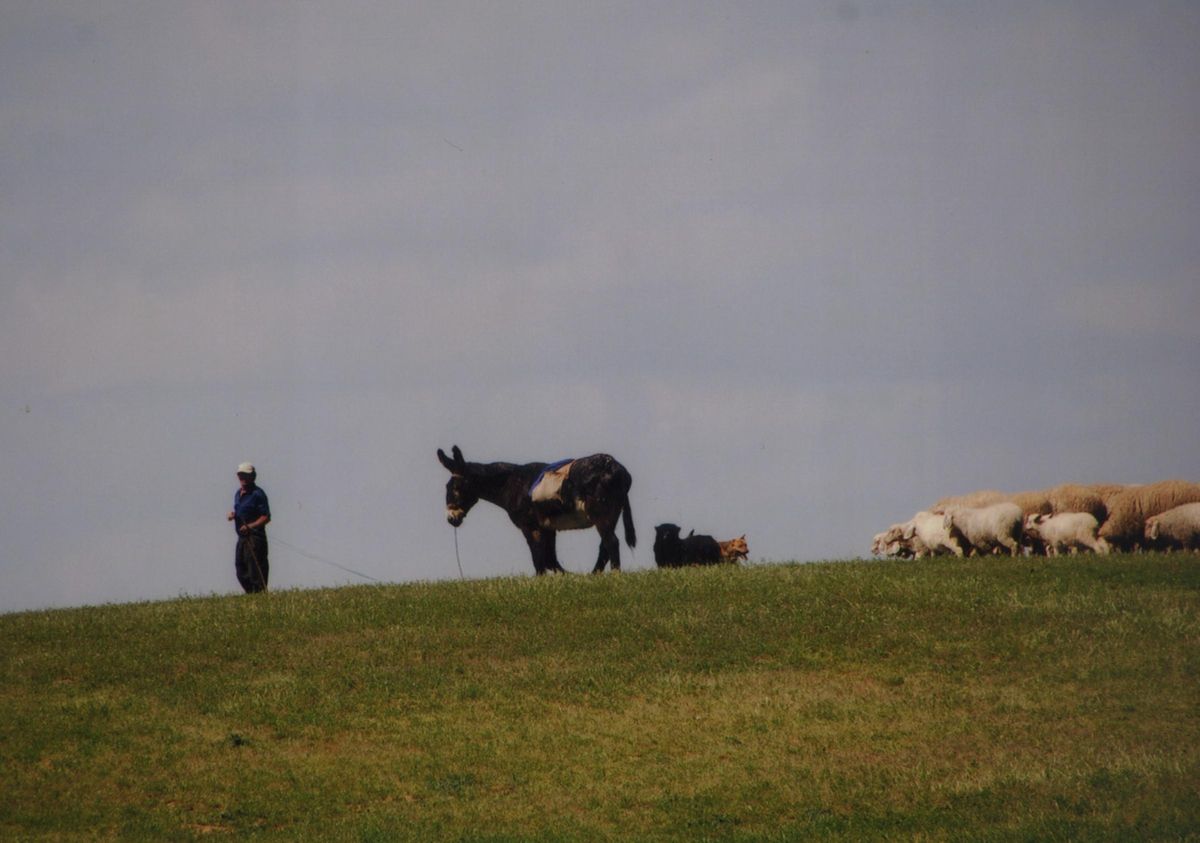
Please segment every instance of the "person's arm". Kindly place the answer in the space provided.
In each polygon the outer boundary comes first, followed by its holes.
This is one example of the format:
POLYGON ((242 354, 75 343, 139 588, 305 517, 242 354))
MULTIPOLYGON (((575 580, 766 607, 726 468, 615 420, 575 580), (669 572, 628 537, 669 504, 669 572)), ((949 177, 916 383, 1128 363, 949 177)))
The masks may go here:
POLYGON ((240 529, 241 532, 246 533, 266 526, 271 520, 269 515, 264 514, 255 520, 243 525, 240 529))

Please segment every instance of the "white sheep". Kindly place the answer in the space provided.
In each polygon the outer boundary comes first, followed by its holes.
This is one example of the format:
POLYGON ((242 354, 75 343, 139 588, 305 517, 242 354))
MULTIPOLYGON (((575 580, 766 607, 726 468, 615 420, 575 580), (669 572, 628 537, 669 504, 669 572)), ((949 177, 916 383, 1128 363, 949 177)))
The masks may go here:
POLYGON ((1129 486, 1106 500, 1108 514, 1098 534, 1120 550, 1132 550, 1143 541, 1146 522, 1150 517, 1159 515, 1181 505, 1200 502, 1200 484, 1179 480, 1168 480, 1141 486, 1129 486))
POLYGON ((944 528, 956 538, 959 533, 971 548, 980 555, 985 555, 1005 549, 1012 556, 1020 555, 1024 514, 1021 507, 1014 503, 1003 502, 976 508, 949 508, 943 517, 944 528))
POLYGON ((1047 555, 1057 555, 1063 551, 1074 552, 1081 550, 1089 550, 1096 553, 1107 554, 1112 550, 1107 542, 1097 536, 1100 523, 1094 515, 1088 512, 1066 512, 1053 515, 1035 514, 1026 517, 1024 527, 1027 538, 1043 542, 1047 555))
POLYGON ((903 538, 910 543, 916 557, 921 558, 926 556, 952 554, 961 557, 965 555, 965 549, 944 523, 944 516, 927 511, 919 511, 907 523, 903 538))
POLYGON ((909 558, 915 555, 914 551, 910 543, 904 540, 905 524, 893 524, 885 531, 877 534, 873 537, 872 548, 872 554, 879 556, 890 557, 909 558))
POLYGON ((873 536, 872 553, 882 556, 908 558, 914 557, 919 558, 950 553, 960 556, 964 556, 964 551, 943 524, 943 517, 923 510, 907 522, 892 525, 889 529, 873 536))
POLYGON ((1146 540, 1153 545, 1167 549, 1200 550, 1200 503, 1190 503, 1175 507, 1160 514, 1151 517, 1146 520, 1144 535, 1146 540))

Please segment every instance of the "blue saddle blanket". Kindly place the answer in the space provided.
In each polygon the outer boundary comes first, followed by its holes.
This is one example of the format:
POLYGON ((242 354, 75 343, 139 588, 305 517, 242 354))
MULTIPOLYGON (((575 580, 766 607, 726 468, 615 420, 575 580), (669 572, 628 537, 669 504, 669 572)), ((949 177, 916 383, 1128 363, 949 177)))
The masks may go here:
MULTIPOLYGON (((534 491, 542 482, 545 478, 547 474, 555 472, 574 461, 574 458, 567 458, 547 465, 543 469, 536 477, 531 484, 528 491, 532 498, 534 495, 534 491)), ((553 492, 557 495, 557 487, 553 492)))

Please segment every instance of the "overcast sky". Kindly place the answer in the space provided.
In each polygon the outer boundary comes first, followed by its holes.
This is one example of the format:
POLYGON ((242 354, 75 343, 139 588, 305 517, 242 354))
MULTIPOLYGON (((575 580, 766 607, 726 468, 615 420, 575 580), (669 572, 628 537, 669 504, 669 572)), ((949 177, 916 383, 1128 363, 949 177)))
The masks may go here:
MULTIPOLYGON (((0 611, 237 592, 228 511, 240 461, 254 461, 273 508, 271 587, 279 589, 368 582, 335 564, 388 583, 458 577, 436 448, 460 444, 469 460, 543 461, 608 451, 628 467, 639 544, 626 569, 652 567, 653 525, 667 520, 723 539, 746 533, 753 561, 865 557, 873 534, 945 495, 981 488, 1036 489, 1062 482, 1200 480, 1200 6, 1192 2, 321 3, 2 2, 0 10, 0 611)), ((533 574, 525 543, 500 510, 481 502, 457 533, 466 577, 533 574)), ((591 531, 563 534, 559 554, 569 571, 590 571, 599 543, 591 531)))

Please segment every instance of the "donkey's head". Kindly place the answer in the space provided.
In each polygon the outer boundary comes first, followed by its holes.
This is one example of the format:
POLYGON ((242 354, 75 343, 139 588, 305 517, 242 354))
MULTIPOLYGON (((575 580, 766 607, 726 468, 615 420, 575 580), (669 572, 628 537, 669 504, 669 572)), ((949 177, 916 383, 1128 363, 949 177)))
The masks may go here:
POLYGON ((467 470, 467 464, 459 447, 455 444, 452 448, 452 457, 448 457, 440 448, 437 452, 439 460, 451 474, 446 486, 446 518, 452 526, 459 527, 469 511, 480 498, 474 483, 467 470))

